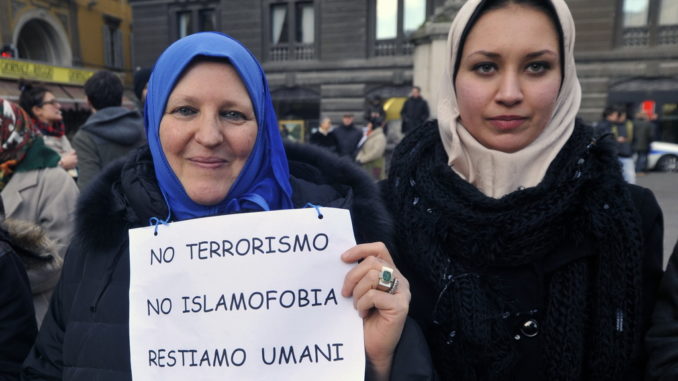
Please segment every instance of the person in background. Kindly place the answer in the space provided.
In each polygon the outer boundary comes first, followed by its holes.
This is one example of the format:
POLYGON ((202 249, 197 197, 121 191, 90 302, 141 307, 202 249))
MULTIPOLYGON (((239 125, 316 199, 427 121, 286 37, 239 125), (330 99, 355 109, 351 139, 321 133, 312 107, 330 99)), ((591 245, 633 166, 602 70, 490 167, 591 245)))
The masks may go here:
POLYGON ((147 68, 141 68, 135 72, 133 77, 134 81, 134 93, 138 101, 139 109, 143 114, 144 105, 147 92, 147 84, 150 78, 153 69, 147 68))
POLYGON ((376 186, 366 174, 351 163, 312 145, 291 143, 284 148, 265 75, 255 57, 239 42, 221 33, 204 32, 190 35, 173 43, 160 56, 148 85, 145 122, 148 143, 121 160, 105 168, 80 199, 76 223, 78 239, 70 246, 63 272, 37 340, 24 364, 23 380, 59 379, 66 381, 126 381, 132 378, 129 351, 129 229, 149 225, 149 221, 173 222, 217 215, 298 208, 310 204, 348 209, 351 214, 357 245, 341 255, 345 263, 360 262, 347 273, 341 293, 345 297, 353 297, 358 315, 363 319, 367 380, 431 380, 432 373, 426 345, 416 325, 406 319, 409 302, 409 285, 393 265, 387 246, 376 241, 390 241, 390 219, 379 199, 376 186), (387 264, 400 282, 378 290, 380 270, 387 264))
POLYGON ((58 257, 52 265, 41 269, 31 280, 36 301, 35 306, 38 323, 40 323, 47 310, 49 298, 59 276, 61 262, 72 239, 74 227, 74 211, 79 192, 75 183, 66 172, 57 167, 59 155, 44 144, 42 136, 32 124, 22 108, 5 100, 0 100, 0 195, 2 199, 5 220, 23 221, 39 226, 46 235, 56 246, 55 253, 58 257))
POLYGON ((103 70, 97 72, 86 81, 84 88, 88 103, 94 112, 79 129, 73 139, 73 146, 78 153, 79 159, 78 170, 79 174, 77 183, 80 190, 84 189, 101 171, 106 165, 145 143, 145 135, 142 117, 136 109, 130 109, 122 107, 123 85, 119 77, 110 71, 103 70))
POLYGON ((354 160, 357 153, 358 145, 363 135, 363 133, 354 124, 353 114, 348 113, 343 115, 341 125, 335 128, 332 132, 335 136, 338 142, 338 154, 341 156, 346 156, 354 160))
POLYGON ((618 122, 619 116, 619 111, 617 106, 608 105, 604 109, 601 116, 602 116, 601 120, 594 124, 594 129, 596 136, 603 136, 604 134, 611 133, 611 129, 613 124, 618 122))
POLYGON ((364 116, 364 120, 371 120, 375 124, 375 128, 378 127, 382 127, 384 135, 387 135, 386 113, 384 109, 383 101, 381 96, 377 94, 370 99, 368 101, 364 116))
POLYGON ((334 153, 338 153, 338 141, 336 135, 332 133, 331 124, 331 120, 328 116, 322 119, 322 120, 318 128, 318 130, 311 135, 309 141, 310 143, 324 148, 334 153))
POLYGON ((636 175, 645 175, 647 168, 647 161, 650 150, 650 146, 652 141, 653 129, 654 127, 650 117, 645 110, 641 110, 636 114, 636 118, 633 123, 634 129, 633 138, 633 142, 632 144, 634 153, 636 156, 635 167, 636 175))
POLYGON ((652 323, 646 337, 646 341, 648 352, 648 369, 647 380, 678 380, 678 242, 676 242, 665 272, 662 278, 652 319, 652 323))
POLYGON ((647 359, 642 340, 648 328, 662 269, 663 220, 661 211, 651 191, 623 181, 612 139, 597 139, 591 128, 578 122, 582 93, 575 66, 575 24, 565 0, 467 0, 459 10, 450 28, 437 109, 438 119, 410 132, 395 150, 382 195, 396 223, 395 262, 410 281, 412 296, 410 313, 424 329, 438 374, 445 380, 643 380, 647 359))
POLYGON ((38 323, 38 329, 49 306, 49 302, 54 288, 58 282, 63 264, 63 259, 59 256, 58 245, 50 239, 42 228, 34 223, 22 220, 6 219, 3 216, 0 220, 0 228, 9 235, 11 244, 14 250, 18 254, 27 274, 33 301, 33 307, 35 314, 34 320, 38 323))
POLYGON ((29 351, 37 334, 37 328, 31 296, 31 289, 25 268, 13 247, 10 235, 0 225, 0 380, 7 381, 18 381, 20 377, 21 365, 29 351))
POLYGON ((378 125, 379 120, 376 121, 368 120, 364 136, 359 145, 359 149, 355 160, 377 181, 381 180, 385 178, 385 163, 384 154, 386 147, 386 137, 384 133, 383 128, 378 125))
POLYGON ((629 184, 636 184, 635 165, 633 158, 633 149, 632 145, 634 138, 634 126, 632 121, 628 119, 626 108, 623 106, 618 106, 618 117, 617 122, 611 125, 611 132, 615 138, 617 143, 617 152, 620 163, 622 167, 622 172, 625 179, 629 184))
POLYGON ((34 86, 28 83, 20 82, 21 96, 20 94, 19 104, 29 115, 33 123, 44 137, 44 143, 60 155, 59 166, 68 171, 69 175, 73 177, 77 177, 77 155, 66 135, 66 131, 61 110, 61 106, 54 95, 47 88, 39 86, 34 86))
POLYGON ((619 105, 606 106, 602 114, 602 118, 594 127, 594 131, 597 137, 606 138, 609 134, 614 143, 622 173, 627 182, 635 184, 635 168, 632 156, 633 153, 631 144, 632 134, 632 129, 626 122, 626 112, 624 107, 619 105))
POLYGON ((401 110, 401 131, 403 135, 408 133, 424 124, 430 116, 428 104, 425 99, 421 96, 421 88, 415 85, 411 90, 410 96, 405 102, 401 110))

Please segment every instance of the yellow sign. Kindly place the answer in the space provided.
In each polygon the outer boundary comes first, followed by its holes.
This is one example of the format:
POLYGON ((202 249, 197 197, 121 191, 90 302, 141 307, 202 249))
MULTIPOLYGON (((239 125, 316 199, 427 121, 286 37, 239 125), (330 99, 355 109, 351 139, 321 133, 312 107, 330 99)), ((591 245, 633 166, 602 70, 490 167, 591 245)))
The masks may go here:
POLYGON ((388 121, 401 119, 400 113, 404 103, 408 99, 405 97, 394 97, 386 100, 383 107, 386 113, 386 120, 388 121))
POLYGON ((4 59, 0 58, 0 77, 16 79, 25 79, 38 81, 77 85, 82 85, 95 72, 89 70, 77 69, 41 64, 25 61, 13 59, 4 59))

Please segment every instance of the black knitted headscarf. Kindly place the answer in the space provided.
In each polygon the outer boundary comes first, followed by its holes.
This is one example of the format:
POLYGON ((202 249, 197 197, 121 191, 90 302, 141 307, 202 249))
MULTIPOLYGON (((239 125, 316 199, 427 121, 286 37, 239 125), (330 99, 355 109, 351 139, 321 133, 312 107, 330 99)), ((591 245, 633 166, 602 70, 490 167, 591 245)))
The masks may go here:
POLYGON ((511 379, 517 359, 513 335, 502 321, 502 316, 510 310, 510 302, 502 295, 501 285, 484 271, 487 267, 509 269, 538 263, 561 246, 582 241, 593 242, 593 255, 583 257, 559 268, 544 285, 534 285, 546 288, 545 319, 540 328, 544 343, 545 380, 621 380, 639 356, 642 342, 639 324, 641 309, 641 237, 638 212, 634 209, 611 144, 606 141, 595 141, 590 127, 579 125, 549 167, 539 186, 516 191, 498 199, 487 197, 449 168, 436 123, 432 122, 409 134, 395 151, 385 192, 396 222, 397 265, 417 273, 432 284, 438 297, 431 321, 423 322, 436 366, 443 379, 468 380, 484 379, 499 380, 511 379))

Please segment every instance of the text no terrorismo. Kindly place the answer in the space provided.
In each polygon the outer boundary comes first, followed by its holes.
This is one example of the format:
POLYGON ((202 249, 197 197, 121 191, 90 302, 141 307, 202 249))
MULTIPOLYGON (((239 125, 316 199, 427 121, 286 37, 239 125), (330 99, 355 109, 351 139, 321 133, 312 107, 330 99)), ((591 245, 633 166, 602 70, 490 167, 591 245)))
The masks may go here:
MULTIPOLYGON (((292 235, 242 238, 238 240, 204 241, 189 243, 185 244, 189 260, 201 260, 261 254, 292 253, 309 252, 313 251, 322 252, 329 246, 329 236, 323 232, 314 235, 300 234, 292 235)), ((157 264, 172 262, 176 253, 173 246, 161 248, 157 251, 151 248, 150 265, 157 264)))

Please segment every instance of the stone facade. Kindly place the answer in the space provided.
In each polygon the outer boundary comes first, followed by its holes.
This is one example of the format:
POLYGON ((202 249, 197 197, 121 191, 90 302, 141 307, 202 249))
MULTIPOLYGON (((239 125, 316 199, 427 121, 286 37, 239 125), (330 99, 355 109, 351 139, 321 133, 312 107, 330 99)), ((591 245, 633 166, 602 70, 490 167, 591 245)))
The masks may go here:
MULTIPOLYGON (((134 53, 137 66, 150 66, 165 47, 178 38, 177 12, 191 11, 197 15, 200 9, 215 9, 219 16, 214 28, 241 40, 262 62, 269 79, 277 111, 281 119, 301 119, 313 124, 322 116, 330 116, 336 124, 343 113, 353 113, 360 123, 366 98, 376 95, 386 98, 407 96, 412 85, 420 85, 424 97, 434 107, 441 62, 450 21, 464 0, 426 0, 427 22, 412 35, 400 35, 392 41, 377 41, 376 36, 377 0, 213 0, 191 1, 161 0, 130 0, 134 16, 134 53), (287 5, 291 16, 299 3, 311 3, 314 10, 314 40, 310 43, 293 43, 273 45, 271 41, 272 8, 281 4, 287 5)), ((623 0, 567 0, 575 20, 577 31, 576 51, 579 75, 584 93, 580 116, 590 122, 598 120, 602 109, 611 102, 628 104, 630 111, 642 100, 657 98, 657 114, 672 118, 670 108, 678 102, 670 93, 678 94, 675 84, 678 80, 678 26, 661 26, 657 24, 660 0, 649 0, 651 21, 646 28, 623 28, 623 0)), ((405 0, 393 0, 402 7, 405 0)))

